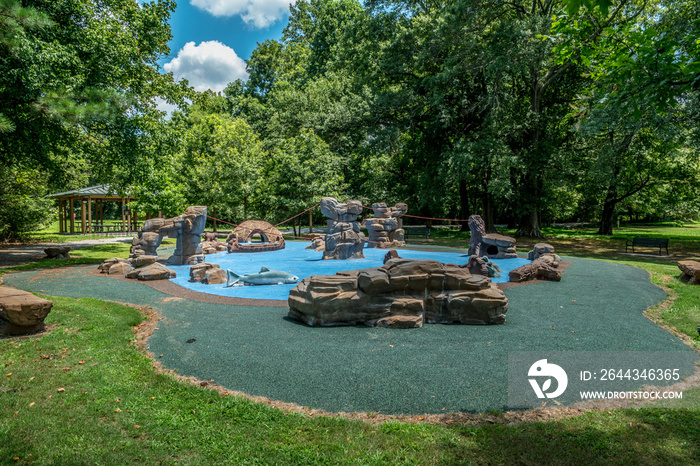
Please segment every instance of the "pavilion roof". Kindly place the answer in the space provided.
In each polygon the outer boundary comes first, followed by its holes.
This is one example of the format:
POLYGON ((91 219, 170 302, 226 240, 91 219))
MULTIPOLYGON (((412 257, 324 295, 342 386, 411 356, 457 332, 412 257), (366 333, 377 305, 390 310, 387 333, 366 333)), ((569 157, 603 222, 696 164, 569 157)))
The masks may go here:
POLYGON ((113 191, 110 195, 110 184, 102 184, 69 191, 51 194, 46 197, 53 198, 64 198, 87 197, 91 196, 96 197, 101 197, 113 199, 120 199, 124 197, 119 195, 113 191))

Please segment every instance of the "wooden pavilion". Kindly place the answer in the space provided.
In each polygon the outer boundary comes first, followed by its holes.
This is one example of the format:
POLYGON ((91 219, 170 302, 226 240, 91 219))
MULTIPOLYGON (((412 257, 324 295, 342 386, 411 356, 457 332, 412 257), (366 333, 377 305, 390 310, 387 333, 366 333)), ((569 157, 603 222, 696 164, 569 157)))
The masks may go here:
POLYGON ((110 192, 110 184, 105 184, 76 190, 53 194, 47 197, 58 199, 59 209, 59 229, 60 233, 80 233, 84 234, 91 233, 123 232, 124 234, 138 229, 137 216, 136 212, 132 213, 129 204, 135 198, 128 196, 124 197, 110 192), (104 201, 121 202, 122 221, 120 225, 104 225, 104 201), (75 201, 82 202, 80 210, 81 214, 79 231, 76 232, 75 201))

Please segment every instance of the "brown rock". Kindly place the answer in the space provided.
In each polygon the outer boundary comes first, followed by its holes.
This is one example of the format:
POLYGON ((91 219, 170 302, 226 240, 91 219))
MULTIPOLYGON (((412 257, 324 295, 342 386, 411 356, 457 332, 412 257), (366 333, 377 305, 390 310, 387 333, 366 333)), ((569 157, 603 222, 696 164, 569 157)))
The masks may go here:
POLYGON ((98 266, 98 270, 102 273, 108 273, 111 267, 118 263, 125 263, 131 266, 131 263, 129 259, 126 259, 114 257, 104 261, 98 266))
POLYGON ((691 260, 677 262, 677 267, 681 270, 682 274, 681 278, 688 279, 690 284, 700 284, 700 262, 691 260))
POLYGON ((142 255, 132 259, 132 265, 135 267, 141 267, 153 264, 157 262, 159 256, 153 255, 142 255))
POLYGON ((0 317, 11 324, 11 329, 5 329, 6 333, 18 334, 34 332, 43 328, 44 320, 52 308, 52 302, 34 295, 28 292, 5 286, 0 286, 0 317))
POLYGON ((382 264, 386 264, 389 260, 394 259, 401 259, 401 258, 398 253, 395 249, 391 249, 393 250, 388 251, 385 256, 382 264))
POLYGON ((126 277, 132 279, 137 279, 142 281, 163 280, 172 278, 176 278, 176 273, 171 269, 160 263, 155 263, 147 266, 134 269, 127 274, 126 277))
POLYGON ((227 283, 227 272, 224 270, 219 268, 215 268, 207 271, 205 275, 205 283, 209 285, 227 283))
POLYGON ((555 268, 548 264, 546 258, 541 258, 530 263, 517 268, 509 272, 509 280, 512 282, 521 282, 537 278, 555 281, 561 281, 561 271, 556 270, 555 268))
POLYGON ((124 276, 132 270, 132 266, 129 262, 123 261, 125 262, 118 262, 114 264, 108 269, 106 273, 110 275, 124 275, 124 276))
POLYGON ((202 263, 193 265, 190 269, 190 282, 202 282, 205 280, 206 274, 209 270, 214 269, 220 269, 219 264, 211 263, 202 263))
POLYGON ((290 317, 313 326, 350 325, 390 326, 401 328, 419 327, 424 323, 476 323, 483 324, 504 323, 507 309, 507 298, 487 277, 471 275, 468 271, 453 264, 442 264, 438 261, 422 260, 392 259, 380 268, 344 272, 331 276, 314 276, 303 280, 289 295, 290 317))

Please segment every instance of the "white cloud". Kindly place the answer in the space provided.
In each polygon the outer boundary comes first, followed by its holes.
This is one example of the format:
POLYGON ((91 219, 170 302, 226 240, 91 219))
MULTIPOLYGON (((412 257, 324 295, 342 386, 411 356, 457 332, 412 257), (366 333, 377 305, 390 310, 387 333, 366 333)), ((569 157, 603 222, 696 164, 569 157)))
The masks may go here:
POLYGON ((166 112, 166 119, 169 119, 173 112, 178 109, 177 105, 168 103, 162 98, 159 97, 155 99, 156 107, 158 110, 166 112))
POLYGON ((238 56, 233 49, 217 41, 207 41, 197 45, 193 42, 189 42, 179 51, 178 56, 164 66, 165 71, 172 72, 176 80, 187 79, 190 85, 199 92, 209 89, 216 92, 222 91, 228 83, 232 82, 239 78, 244 80, 248 78, 245 62, 238 56))
POLYGON ((215 16, 232 16, 239 15, 245 23, 252 24, 258 28, 264 28, 279 20, 288 12, 290 4, 294 4, 297 0, 189 0, 192 5, 204 10, 215 16))

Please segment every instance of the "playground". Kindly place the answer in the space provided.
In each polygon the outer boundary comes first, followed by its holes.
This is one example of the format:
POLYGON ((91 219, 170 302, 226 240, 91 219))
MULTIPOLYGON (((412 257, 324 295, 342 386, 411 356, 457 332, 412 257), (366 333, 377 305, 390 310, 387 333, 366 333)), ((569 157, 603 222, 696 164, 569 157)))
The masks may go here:
MULTIPOLYGON (((92 266, 26 271, 3 276, 6 285, 52 296, 83 298, 88 290, 91 298, 151 307, 162 317, 147 344, 149 350, 165 368, 241 393, 330 412, 371 412, 394 415, 458 413, 483 413, 507 408, 508 380, 508 353, 515 351, 674 351, 686 354, 682 377, 693 375, 698 353, 642 315, 646 309, 664 300, 665 292, 649 282, 648 272, 625 265, 580 258, 568 258, 571 262, 561 282, 542 282, 504 290, 509 300, 508 324, 489 326, 433 325, 411 330, 352 327, 314 328, 288 319, 285 299, 264 286, 231 287, 252 292, 266 305, 240 304, 245 301, 216 292, 204 294, 169 282, 144 282, 100 276, 92 266)), ((464 256, 458 250, 433 252, 425 244, 422 251, 401 250, 401 254, 464 256)), ((242 267, 253 258, 253 254, 233 255, 242 267)), ((305 243, 288 242, 291 257, 301 248, 305 243)), ((314 264, 341 267, 336 261, 308 261, 314 264)), ((258 254, 267 258, 286 250, 258 254)))

